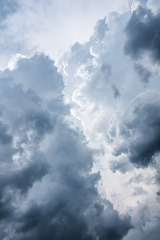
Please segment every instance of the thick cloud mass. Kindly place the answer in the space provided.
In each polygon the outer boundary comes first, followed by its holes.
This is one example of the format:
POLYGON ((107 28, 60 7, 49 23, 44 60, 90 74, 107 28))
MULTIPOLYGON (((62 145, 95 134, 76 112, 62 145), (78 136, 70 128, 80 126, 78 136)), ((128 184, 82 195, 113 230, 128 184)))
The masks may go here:
POLYGON ((159 62, 160 60, 160 43, 159 45, 160 39, 160 14, 158 13, 154 16, 150 9, 142 8, 144 7, 139 6, 137 10, 133 12, 132 16, 127 25, 125 30, 126 30, 127 35, 128 39, 125 46, 125 53, 130 55, 135 59, 136 59, 142 56, 145 51, 149 51, 151 54, 153 60, 159 62))
MULTIPOLYGON (((140 7, 134 12, 121 14, 113 13, 107 18, 98 21, 93 34, 87 43, 81 44, 76 43, 59 61, 59 67, 64 76, 65 86, 64 92, 67 102, 71 103, 72 113, 80 122, 91 147, 97 150, 97 165, 101 172, 103 187, 99 186, 103 193, 106 192, 106 196, 110 199, 118 210, 131 214, 131 221, 135 227, 122 239, 127 240, 158 239, 159 233, 159 219, 160 213, 159 202, 159 176, 160 126, 160 111, 159 80, 160 74, 156 54, 158 43, 153 36, 153 42, 147 32, 142 40, 143 30, 143 26, 148 32, 151 31, 158 35, 159 24, 156 29, 149 23, 158 21, 158 15, 153 15, 150 10, 140 7), (132 56, 135 61, 129 61, 124 48, 132 56), (140 21, 142 21, 142 31, 137 27, 140 21), (133 27, 131 24, 132 19, 137 19, 137 25, 133 23, 133 27), (127 26, 126 31, 124 31, 126 24, 127 26)), ((146 1, 143 1, 145 7, 146 1)))
POLYGON ((51 240, 55 239, 68 240, 89 240, 94 239, 107 240, 120 240, 132 227, 129 217, 120 217, 118 213, 109 201, 103 201, 97 191, 96 186, 100 176, 99 173, 91 173, 93 162, 93 152, 88 148, 84 137, 80 130, 74 130, 69 124, 66 118, 69 114, 69 106, 64 104, 62 92, 64 86, 62 76, 58 73, 51 60, 43 55, 36 55, 30 59, 21 59, 13 71, 7 70, 0 73, 0 97, 1 101, 0 108, 0 165, 1 169, 0 178, 0 237, 2 240, 7 239, 25 240, 29 239, 40 240, 51 240))
POLYGON ((160 179, 160 107, 159 81, 160 75, 159 62, 160 58, 159 39, 159 18, 158 1, 152 0, 129 0, 129 5, 119 12, 115 11, 98 21, 94 29, 93 35, 89 38, 89 30, 101 11, 104 12, 109 1, 103 0, 91 0, 83 1, 65 0, 61 2, 48 0, 8 1, 1 1, 0 28, 1 35, 0 46, 1 52, 0 67, 6 66, 6 59, 15 53, 4 72, 0 72, 0 225, 0 239, 5 240, 76 240, 159 240, 159 232, 160 209, 159 205, 160 197, 159 185, 160 179), (51 59, 42 54, 35 54, 36 51, 44 52, 53 58, 60 54, 67 45, 79 40, 57 62, 57 68, 51 59), (86 43, 82 43, 83 39, 88 39, 86 43), (131 56, 130 60, 127 55, 131 56))
MULTIPOLYGON (((128 120, 126 118, 124 125, 125 125, 126 133, 123 134, 128 136, 126 140, 128 143, 129 156, 130 160, 138 166, 147 166, 151 161, 154 154, 159 153, 160 149, 160 98, 159 94, 155 91, 147 91, 142 93, 133 100, 130 111, 129 115, 128 120)), ((121 153, 124 151, 120 148, 119 151, 121 153)))
POLYGON ((134 138, 131 142, 129 147, 130 151, 130 157, 131 161, 139 163, 141 165, 146 165, 151 161, 152 157, 154 154, 159 152, 160 150, 160 96, 154 92, 146 92, 135 99, 132 110, 134 115, 133 119, 131 120, 127 123, 127 127, 134 133, 134 138))

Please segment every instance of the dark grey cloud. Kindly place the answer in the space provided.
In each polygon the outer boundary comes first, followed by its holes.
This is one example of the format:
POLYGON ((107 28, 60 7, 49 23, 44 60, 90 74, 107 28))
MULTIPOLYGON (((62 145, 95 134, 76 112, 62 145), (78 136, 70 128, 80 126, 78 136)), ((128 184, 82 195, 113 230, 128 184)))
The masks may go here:
POLYGON ((127 35, 127 41, 125 45, 125 53, 129 55, 134 59, 138 59, 142 56, 144 52, 148 51, 151 55, 153 60, 159 62, 160 60, 160 44, 159 46, 160 38, 160 12, 155 15, 152 13, 150 9, 144 8, 140 6, 139 6, 136 11, 134 11, 125 29, 125 31, 127 35))
MULTIPOLYGON (((153 156, 160 151, 160 97, 158 93, 154 91, 149 90, 136 97, 132 103, 130 111, 126 120, 124 124, 126 129, 129 133, 129 137, 125 136, 126 140, 124 141, 126 144, 126 148, 128 148, 128 154, 130 161, 138 167, 145 167, 149 165, 152 160, 153 156)), ((119 147, 118 150, 119 154, 123 152, 123 148, 119 147)))
POLYGON ((122 224, 122 220, 120 220, 116 212, 108 213, 112 223, 108 222, 103 214, 104 210, 97 202, 94 206, 90 205, 90 212, 88 216, 83 213, 84 207, 83 202, 79 202, 80 205, 76 209, 72 206, 70 201, 66 203, 66 199, 62 199, 55 203, 52 198, 52 202, 48 203, 47 201, 47 207, 42 207, 34 204, 16 221, 18 222, 17 233, 18 239, 27 239, 31 238, 36 239, 60 239, 64 240, 69 239, 75 239, 75 238, 79 240, 84 239, 86 240, 99 238, 100 239, 109 239, 113 240, 120 239, 125 235, 128 230, 128 219, 124 219, 122 224), (96 224, 96 226, 92 226, 93 222, 92 218, 94 215, 94 221, 96 224), (117 226, 116 227, 112 224, 116 222, 117 226))
POLYGON ((158 190, 157 195, 160 196, 160 191, 159 192, 158 190))
POLYGON ((7 126, 1 122, 0 123, 0 144, 3 145, 10 144, 12 141, 12 136, 7 133, 7 126))
POLYGON ((50 59, 43 55, 36 55, 29 59, 22 59, 17 63, 17 67, 13 71, 7 70, 0 73, 0 97, 1 101, 0 110, 0 152, 2 152, 0 159, 0 165, 1 169, 0 178, 0 239, 11 239, 23 240, 32 239, 36 240, 53 239, 70 240, 74 239, 81 240, 91 240, 95 239, 106 240, 119 240, 124 237, 132 227, 130 217, 120 216, 109 201, 103 201, 97 190, 96 185, 100 177, 100 173, 91 173, 94 152, 89 149, 85 138, 79 129, 73 130, 66 119, 69 115, 69 106, 64 103, 62 91, 64 87, 63 79, 50 59))
POLYGON ((133 119, 127 123, 126 124, 129 130, 134 132, 133 133, 133 140, 131 140, 131 142, 129 146, 130 156, 131 161, 138 164, 138 165, 147 166, 150 162, 155 153, 159 153, 160 149, 160 99, 158 95, 158 99, 154 92, 146 92, 145 94, 136 99, 134 103, 132 111, 134 115, 133 119), (141 97, 145 101, 141 101, 141 97), (146 98, 147 100, 145 103, 146 98), (150 100, 152 101, 147 101, 150 100))

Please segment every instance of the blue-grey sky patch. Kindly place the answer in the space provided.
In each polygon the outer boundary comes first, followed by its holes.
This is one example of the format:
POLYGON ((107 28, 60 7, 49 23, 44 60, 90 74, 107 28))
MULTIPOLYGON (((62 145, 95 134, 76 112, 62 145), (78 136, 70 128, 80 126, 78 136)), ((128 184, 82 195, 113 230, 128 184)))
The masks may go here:
POLYGON ((135 64, 135 69, 138 74, 140 78, 143 83, 148 83, 151 76, 151 72, 147 69, 143 67, 143 66, 139 64, 135 64))

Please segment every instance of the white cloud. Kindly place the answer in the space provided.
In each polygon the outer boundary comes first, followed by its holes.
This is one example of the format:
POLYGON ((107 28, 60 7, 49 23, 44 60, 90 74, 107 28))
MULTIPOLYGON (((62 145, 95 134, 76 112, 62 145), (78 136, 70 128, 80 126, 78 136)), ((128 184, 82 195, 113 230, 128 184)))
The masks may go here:
MULTIPOLYGON (((147 164, 139 164, 139 160, 143 162, 143 157, 141 154, 139 159, 136 154, 143 152, 150 153, 146 150, 152 146, 152 142, 158 137, 152 137, 159 133, 151 126, 152 118, 158 125, 156 128, 159 132, 159 117, 158 119, 159 110, 155 110, 155 115, 152 111, 159 101, 155 92, 149 91, 154 89, 159 90, 159 72, 157 69, 157 63, 147 55, 147 48, 142 58, 134 59, 127 56, 124 51, 127 38, 125 27, 127 25, 132 13, 128 11, 122 14, 112 13, 107 20, 103 19, 98 22, 94 32, 89 41, 81 45, 77 43, 62 58, 59 63, 60 69, 64 76, 65 86, 65 96, 72 105, 72 111, 74 115, 81 123, 90 146, 97 150, 97 163, 96 167, 100 169, 102 181, 99 187, 101 194, 111 200, 114 206, 119 212, 124 213, 129 212, 134 223, 135 227, 125 239, 129 240, 137 236, 139 240, 152 234, 155 240, 158 233, 158 221, 154 220, 159 213, 152 211, 152 204, 158 206, 158 202, 156 198, 158 187, 156 180, 156 176, 159 168, 153 161, 152 157, 159 149, 153 150, 148 162, 152 165, 147 168, 147 164), (143 227, 143 219, 138 223, 138 215, 139 203, 142 209, 147 209, 149 217, 153 223, 152 227, 147 224, 143 227), (136 114, 139 108, 142 114, 136 116, 137 128, 130 129, 129 126, 133 119, 132 114, 136 114), (136 102, 142 106, 133 108, 132 102, 136 102), (137 161, 138 166, 143 168, 135 168, 132 163, 137 161), (144 100, 142 105, 138 100, 144 95, 144 100), (138 186, 141 191, 134 193, 138 186), (148 109, 145 113, 142 108, 148 109), (147 207, 147 201, 151 202, 147 207), (148 103, 151 108, 147 107, 148 103), (135 179, 135 181, 130 180, 135 179)), ((130 31, 132 34, 132 29, 130 25, 130 31)), ((137 41, 137 47, 139 46, 137 41)))
POLYGON ((103 17, 111 11, 117 11, 123 4, 127 6, 127 1, 125 0, 111 2, 107 0, 89 0, 85 1, 80 0, 76 1, 71 0, 51 1, 52 0, 26 1, 21 0, 17 1, 18 7, 4 18, 1 23, 1 37, 1 53, 4 56, 0 60, 1 67, 5 67, 8 60, 7 58, 4 63, 4 57, 19 53, 21 54, 28 55, 35 53, 35 51, 43 52, 54 59, 56 59, 67 50, 70 45, 77 41, 83 42, 89 39, 89 38, 92 33, 94 25, 99 18, 103 17))

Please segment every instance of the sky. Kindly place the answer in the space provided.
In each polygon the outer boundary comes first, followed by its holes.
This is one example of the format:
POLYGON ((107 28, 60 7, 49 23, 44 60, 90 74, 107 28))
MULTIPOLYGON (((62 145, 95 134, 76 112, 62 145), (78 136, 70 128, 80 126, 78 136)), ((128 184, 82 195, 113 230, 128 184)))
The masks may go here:
POLYGON ((160 76, 160 4, 158 0, 91 0, 31 0, 0 0, 0 103, 0 239, 5 240, 125 240, 159 240, 160 232, 160 92, 159 80, 160 76))

